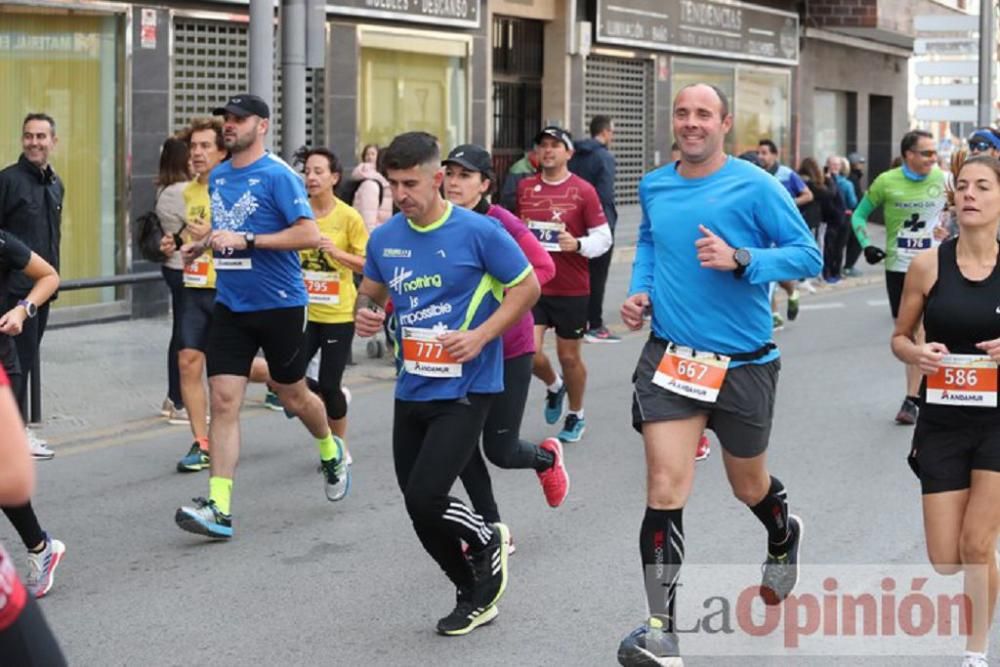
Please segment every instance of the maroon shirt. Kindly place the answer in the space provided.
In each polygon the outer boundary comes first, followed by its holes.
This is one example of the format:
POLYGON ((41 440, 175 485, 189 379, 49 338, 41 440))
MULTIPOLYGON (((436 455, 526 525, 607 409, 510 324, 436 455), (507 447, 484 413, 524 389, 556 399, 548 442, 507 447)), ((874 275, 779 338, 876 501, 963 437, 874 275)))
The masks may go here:
POLYGON ((589 229, 608 224, 598 196, 593 186, 578 176, 571 174, 562 183, 554 184, 543 181, 541 173, 523 178, 518 185, 518 214, 550 252, 556 267, 556 276, 542 287, 542 294, 546 296, 587 296, 590 292, 588 259, 577 252, 563 252, 552 249, 557 243, 557 234, 554 227, 544 223, 562 224, 567 232, 578 238, 586 237, 589 229), (533 222, 542 224, 533 227, 533 222))

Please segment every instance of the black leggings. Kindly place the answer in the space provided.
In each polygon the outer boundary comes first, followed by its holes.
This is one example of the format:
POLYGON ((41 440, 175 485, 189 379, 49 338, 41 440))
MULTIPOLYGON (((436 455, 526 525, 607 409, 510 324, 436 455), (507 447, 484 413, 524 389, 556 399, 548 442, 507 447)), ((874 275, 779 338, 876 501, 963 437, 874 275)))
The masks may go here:
MULTIPOLYGON (((483 450, 487 459, 499 468, 508 469, 532 469, 541 472, 551 467, 554 461, 551 454, 537 445, 520 439, 520 429, 532 377, 533 354, 528 354, 504 360, 504 392, 495 398, 486 419, 483 431, 483 450)), ((463 484, 475 510, 491 523, 501 521, 492 488, 490 476, 482 457, 477 455, 472 457, 461 476, 463 484)))
POLYGON ((0 631, 0 664, 21 667, 62 667, 67 664, 55 637, 50 629, 35 600, 29 595, 24 608, 12 625, 0 631))
POLYGON ((478 442, 493 395, 471 394, 462 399, 421 402, 396 400, 393 430, 393 452, 397 481, 403 493, 406 507, 417 535, 425 549, 458 588, 467 588, 473 585, 472 570, 460 547, 460 539, 476 550, 486 545, 492 537, 492 532, 482 517, 450 494, 452 487, 473 454, 477 454, 478 442))
POLYGON ((19 535, 26 548, 30 550, 36 548, 45 538, 30 502, 18 507, 3 507, 2 510, 19 535))
POLYGON ((843 222, 838 225, 828 224, 824 236, 824 265, 823 274, 824 278, 839 278, 842 270, 846 244, 848 240, 848 234, 852 233, 849 222, 843 222))
POLYGON ((329 420, 339 420, 347 415, 347 404, 341 386, 344 371, 350 354, 354 333, 354 326, 353 322, 332 324, 309 322, 306 331, 306 358, 311 360, 317 351, 321 351, 321 357, 318 381, 319 393, 323 399, 329 420))
POLYGON ((184 318, 183 311, 183 271, 162 266, 161 271, 171 294, 172 325, 171 336, 168 346, 168 396, 175 406, 182 406, 183 402, 181 394, 178 353, 180 349, 181 335, 181 324, 184 318))

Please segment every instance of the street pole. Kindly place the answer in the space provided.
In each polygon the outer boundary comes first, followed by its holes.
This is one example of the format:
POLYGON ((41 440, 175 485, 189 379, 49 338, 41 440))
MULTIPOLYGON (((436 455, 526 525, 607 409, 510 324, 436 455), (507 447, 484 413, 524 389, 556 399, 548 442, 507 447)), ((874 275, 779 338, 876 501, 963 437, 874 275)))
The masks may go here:
POLYGON ((306 7, 305 0, 283 0, 280 19, 282 34, 281 44, 282 82, 282 157, 289 162, 294 154, 306 142, 306 111, 305 107, 306 89, 306 50, 305 45, 306 23, 306 7))
MULTIPOLYGON (((274 78, 273 74, 274 18, 273 0, 249 0, 249 10, 250 16, 248 49, 249 53, 249 92, 262 98, 268 105, 273 115, 274 111, 273 96, 274 78)), ((271 132, 264 136, 265 146, 271 148, 271 132)))
POLYGON ((995 25, 995 0, 981 0, 980 13, 980 38, 978 84, 978 110, 977 115, 979 127, 988 127, 993 125, 993 93, 994 59, 997 48, 994 29, 995 25))

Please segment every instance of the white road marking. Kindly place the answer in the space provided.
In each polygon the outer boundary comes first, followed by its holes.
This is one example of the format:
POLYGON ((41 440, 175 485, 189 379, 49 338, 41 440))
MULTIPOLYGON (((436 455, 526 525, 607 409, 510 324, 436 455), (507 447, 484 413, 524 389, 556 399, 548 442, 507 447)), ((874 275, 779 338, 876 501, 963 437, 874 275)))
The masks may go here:
POLYGON ((888 299, 878 299, 874 300, 869 300, 866 302, 868 306, 877 307, 884 307, 889 305, 888 299))
POLYGON ((828 310, 846 308, 845 304, 841 302, 831 302, 829 303, 803 304, 799 307, 801 311, 814 310, 828 310))

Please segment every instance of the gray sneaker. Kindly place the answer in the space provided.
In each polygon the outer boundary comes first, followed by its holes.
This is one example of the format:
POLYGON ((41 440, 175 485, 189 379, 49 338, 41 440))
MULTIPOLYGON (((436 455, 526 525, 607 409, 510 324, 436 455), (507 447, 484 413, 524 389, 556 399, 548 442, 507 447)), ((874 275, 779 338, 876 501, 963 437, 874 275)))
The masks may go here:
POLYGON ((26 579, 26 587, 29 593, 37 599, 45 596, 51 589, 54 582, 54 573, 66 550, 65 546, 60 540, 52 539, 44 533, 45 546, 41 553, 28 553, 29 570, 26 579))
POLYGON ((656 617, 652 617, 644 624, 625 637, 620 643, 617 655, 619 664, 625 667, 682 667, 684 661, 680 658, 678 636, 673 632, 668 632, 663 629, 662 621, 656 617))
POLYGON ((328 461, 321 461, 320 470, 324 476, 326 498, 333 502, 340 501, 348 495, 351 484, 351 470, 345 459, 345 450, 343 441, 339 437, 333 436, 338 446, 338 453, 337 457, 328 461))
POLYGON ((789 544, 785 553, 776 556, 769 553, 765 562, 762 567, 762 579, 760 591, 761 596, 767 605, 776 605, 781 603, 794 589, 798 582, 799 576, 799 552, 804 529, 802 520, 798 516, 790 514, 788 518, 789 522, 789 544))

